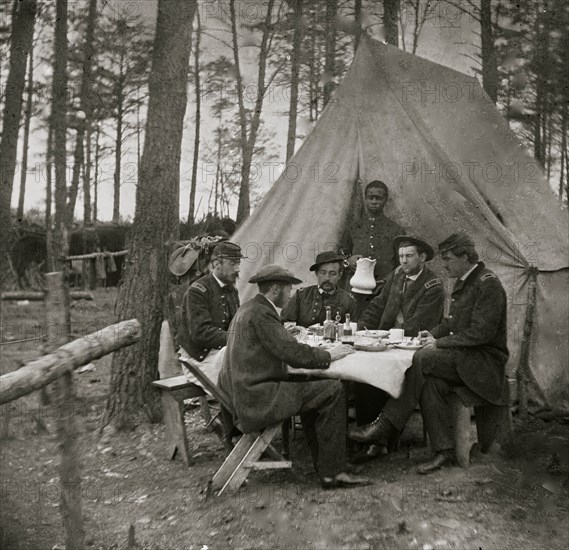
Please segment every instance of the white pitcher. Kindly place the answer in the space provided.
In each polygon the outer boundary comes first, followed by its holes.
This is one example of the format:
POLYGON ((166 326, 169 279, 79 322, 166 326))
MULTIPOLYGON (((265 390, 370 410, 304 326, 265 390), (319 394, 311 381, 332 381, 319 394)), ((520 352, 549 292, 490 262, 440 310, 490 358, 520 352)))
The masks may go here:
POLYGON ((350 280, 350 284, 352 288, 352 291, 361 294, 371 294, 375 288, 376 284, 374 274, 374 270, 376 261, 369 258, 361 258, 357 260, 356 267, 356 272, 350 280))

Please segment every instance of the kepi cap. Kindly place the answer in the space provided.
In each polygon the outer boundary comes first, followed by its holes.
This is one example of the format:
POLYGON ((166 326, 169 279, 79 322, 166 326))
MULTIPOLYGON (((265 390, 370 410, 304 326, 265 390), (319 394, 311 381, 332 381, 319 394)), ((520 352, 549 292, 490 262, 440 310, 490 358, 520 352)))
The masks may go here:
POLYGON ((437 254, 442 254, 443 252, 452 251, 455 247, 460 247, 472 250, 476 249, 475 248, 475 244, 472 240, 467 234, 463 233, 454 233, 442 242, 438 244, 437 254))
POLYGON ((393 238, 393 244, 396 250, 401 247, 401 243, 409 242, 411 244, 417 245, 425 252, 427 256, 426 261, 433 259, 435 253, 433 248, 425 241, 417 237, 408 235, 399 235, 393 238))
POLYGON ((293 284, 298 284, 302 282, 300 279, 296 278, 290 270, 275 264, 269 264, 260 269, 254 276, 249 279, 249 283, 274 282, 283 282, 293 284))
POLYGON ((243 256, 239 245, 229 241, 222 241, 213 248, 212 255, 212 259, 216 258, 239 259, 243 258, 243 256))
POLYGON ((338 262, 343 265, 344 260, 343 256, 333 251, 325 251, 317 255, 314 264, 310 266, 309 271, 316 271, 320 265, 327 263, 334 262, 338 262))

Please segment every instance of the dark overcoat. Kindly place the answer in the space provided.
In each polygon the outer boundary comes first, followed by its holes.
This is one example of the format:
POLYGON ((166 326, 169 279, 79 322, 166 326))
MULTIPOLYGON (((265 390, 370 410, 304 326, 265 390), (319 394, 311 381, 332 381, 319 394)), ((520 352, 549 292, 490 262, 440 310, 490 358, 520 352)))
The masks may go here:
POLYGON ((184 347, 191 357, 199 361, 203 360, 212 349, 220 349, 226 345, 228 328, 239 307, 239 301, 237 289, 229 284, 222 287, 211 273, 191 284, 184 297, 183 314, 176 337, 176 343, 184 347))
POLYGON ((331 360, 329 352, 299 343, 285 329, 275 308, 263 295, 259 294, 240 307, 229 329, 227 344, 223 365, 219 377, 218 385, 229 395, 234 409, 234 424, 245 433, 253 432, 286 419, 299 411, 302 405, 301 383, 287 382, 287 364, 292 367, 324 369, 329 367, 331 360))
POLYGON ((436 326, 442 320, 444 309, 444 291, 440 279, 432 272, 425 268, 415 281, 408 280, 403 293, 403 286, 406 276, 402 268, 398 267, 387 276, 386 283, 379 296, 375 297, 364 311, 358 322, 359 328, 388 330, 394 327, 400 307, 403 312, 405 336, 417 336, 420 330, 429 330, 436 326))
POLYGON ((485 267, 483 262, 479 262, 477 267, 464 281, 460 279, 456 282, 452 294, 449 315, 430 332, 436 339, 437 348, 454 350, 456 357, 457 372, 466 386, 489 402, 499 405, 505 404, 506 397, 505 376, 505 367, 509 354, 507 343, 507 302, 506 293, 498 277, 490 270, 485 267))
POLYGON ((345 317, 346 313, 350 314, 352 321, 356 321, 356 303, 354 298, 347 292, 339 288, 332 295, 320 294, 318 285, 298 289, 294 296, 290 299, 281 314, 282 321, 293 321, 302 326, 307 327, 313 324, 319 323, 323 323, 326 317, 326 306, 331 306, 332 320, 334 320, 338 311, 341 317, 341 322, 345 322, 345 317))

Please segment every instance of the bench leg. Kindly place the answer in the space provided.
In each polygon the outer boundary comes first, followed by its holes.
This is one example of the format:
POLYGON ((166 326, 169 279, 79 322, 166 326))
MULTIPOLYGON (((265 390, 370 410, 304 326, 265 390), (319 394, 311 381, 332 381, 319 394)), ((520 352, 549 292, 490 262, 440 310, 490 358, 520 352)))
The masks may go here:
POLYGON ((452 417, 454 421, 453 428, 454 432, 455 452, 459 465, 464 468, 468 468, 470 461, 470 451, 472 445, 470 435, 470 422, 471 416, 469 407, 465 406, 460 398, 454 394, 450 394, 449 399, 452 410, 452 417))
POLYGON ((477 436, 480 449, 482 453, 488 453, 498 434, 501 429, 503 433, 500 438, 503 442, 507 437, 509 414, 509 407, 492 405, 475 406, 475 419, 477 430, 477 436))
MULTIPOLYGON (((282 440, 281 453, 284 458, 288 459, 290 455, 290 439, 289 439, 291 419, 286 419, 282 424, 282 440)), ((294 422, 294 418, 292 418, 292 422, 294 422)))
POLYGON ((224 462, 215 475, 212 481, 212 487, 221 494, 226 490, 235 491, 243 484, 254 465, 259 459, 261 455, 270 444, 273 438, 281 428, 280 423, 264 429, 261 433, 244 434, 224 462))
POLYGON ((167 392, 162 392, 161 396, 170 457, 171 461, 175 458, 177 451, 181 452, 183 460, 187 466, 190 466, 189 446, 184 423, 184 410, 183 403, 179 402, 167 392))

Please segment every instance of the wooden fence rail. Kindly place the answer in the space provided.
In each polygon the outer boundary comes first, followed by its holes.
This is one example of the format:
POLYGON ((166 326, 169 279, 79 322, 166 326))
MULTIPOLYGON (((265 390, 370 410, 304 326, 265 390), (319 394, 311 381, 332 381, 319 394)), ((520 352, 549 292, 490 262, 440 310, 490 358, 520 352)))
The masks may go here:
POLYGON ((5 374, 0 377, 0 404, 4 404, 38 390, 51 383, 64 374, 72 371, 81 366, 121 348, 136 343, 140 338, 140 324, 135 318, 112 325, 61 346, 53 352, 32 361, 16 371, 5 374))
MULTIPOLYGON (((45 293, 41 291, 29 291, 5 291, 0 294, 1 300, 11 300, 13 301, 18 300, 39 301, 43 301, 45 298, 45 293)), ((94 297, 92 293, 88 291, 70 291, 69 293, 71 300, 79 300, 83 299, 92 301, 94 297)))

